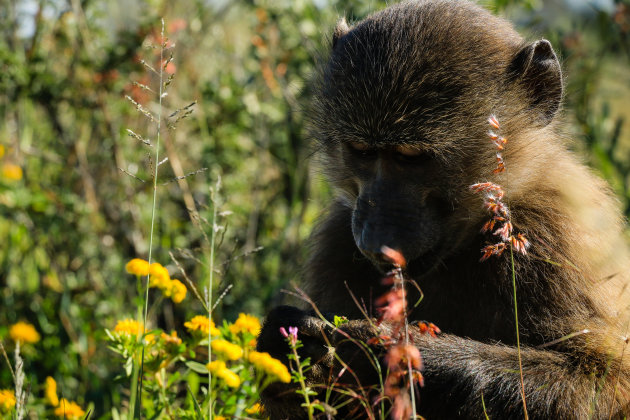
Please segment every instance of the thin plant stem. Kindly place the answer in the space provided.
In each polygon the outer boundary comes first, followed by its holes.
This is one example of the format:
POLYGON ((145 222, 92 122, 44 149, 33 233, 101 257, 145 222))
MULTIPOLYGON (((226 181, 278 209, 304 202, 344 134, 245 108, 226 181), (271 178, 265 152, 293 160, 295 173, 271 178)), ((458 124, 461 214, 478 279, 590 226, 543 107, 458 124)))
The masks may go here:
POLYGON ((299 381, 301 389, 302 389, 308 416, 308 420, 313 420, 314 410, 309 398, 308 391, 306 384, 304 380, 304 376, 299 356, 297 352, 297 348, 293 342, 291 344, 292 351, 295 357, 295 361, 296 363, 299 376, 299 381))
MULTIPOLYGON (((156 214, 157 192, 157 183, 159 164, 160 137, 161 133, 161 121, 163 92, 164 88, 163 83, 163 58, 165 42, 164 37, 164 19, 161 19, 160 56, 158 76, 159 85, 158 96, 158 111, 156 125, 156 138, 153 183, 152 209, 151 218, 149 246, 148 261, 149 265, 152 264, 154 232, 156 214)), ((134 368, 134 388, 138 388, 136 392, 132 389, 131 413, 133 419, 135 412, 136 398, 139 403, 137 414, 139 419, 142 403, 141 395, 142 391, 142 380, 138 384, 137 375, 143 376, 143 371, 137 372, 134 368)), ((148 308, 150 274, 148 274, 146 280, 142 322, 143 328, 142 335, 138 334, 138 339, 142 340, 146 331, 148 308)), ((144 344, 143 346, 141 365, 144 366, 144 344)))
POLYGON ((131 419, 135 418, 137 396, 138 390, 138 384, 137 386, 139 372, 137 361, 134 360, 134 364, 131 382, 130 387, 131 392, 130 399, 130 404, 129 415, 131 419))
MULTIPOLYGON (((139 388, 141 392, 138 379, 140 374, 140 365, 139 365, 135 355, 135 349, 134 351, 133 358, 134 358, 132 375, 130 387, 131 394, 130 397, 130 418, 136 418, 136 406, 138 398, 138 394, 139 388)), ((137 317, 141 319, 142 313, 142 308, 139 304, 137 310, 137 317)), ((137 339, 142 339, 143 331, 137 331, 137 339)), ((138 409, 137 413, 139 418, 140 409, 138 409)))
MULTIPOLYGON (((159 154, 161 123, 162 102, 163 90, 163 65, 162 67, 164 44, 164 20, 162 19, 160 54, 159 85, 159 101, 157 121, 157 129, 155 153, 153 183, 152 214, 151 219, 150 236, 148 260, 150 265, 152 262, 152 256, 155 219, 156 213, 157 191, 157 185, 159 154)), ((146 321, 148 309, 149 289, 149 283, 150 275, 147 275, 146 282, 143 320, 145 329, 146 331, 146 321)))
POLYGON ((5 359, 10 372, 15 383, 16 379, 16 376, 12 366, 8 355, 1 341, 0 344, 0 353, 1 351, 5 359))
POLYGON ((513 295, 514 305, 515 324, 517 345, 517 351, 519 367, 521 387, 521 395, 523 403, 524 419, 528 420, 528 414, 526 405, 525 390, 523 374, 520 340, 519 331, 518 314, 517 305, 516 282, 516 277, 512 244, 510 243, 511 270, 512 274, 513 295))
MULTIPOLYGON (((212 194, 212 200, 213 208, 211 228, 209 272, 207 290, 208 288, 206 306, 208 310, 208 318, 212 320, 212 292, 214 268, 214 253, 216 233, 217 203, 220 178, 216 185, 216 189, 212 194)), ((208 391, 209 401, 208 408, 209 416, 209 420, 212 420, 212 393, 210 388, 208 391)), ((210 334, 208 336, 208 362, 211 362, 212 358, 212 350, 211 348, 212 338, 210 334)), ((212 380, 212 374, 210 370, 208 370, 208 382, 209 388, 212 380)))
MULTIPOLYGON (((522 359, 520 341, 517 300, 516 275, 514 257, 514 247, 511 241, 509 243, 510 253, 511 271, 513 291, 515 327, 517 346, 517 353, 519 368, 521 391, 521 395, 523 406, 524 419, 529 420, 526 402, 524 379, 522 363, 522 359)), ((509 189, 509 179, 507 171, 505 173, 505 184, 509 189)))

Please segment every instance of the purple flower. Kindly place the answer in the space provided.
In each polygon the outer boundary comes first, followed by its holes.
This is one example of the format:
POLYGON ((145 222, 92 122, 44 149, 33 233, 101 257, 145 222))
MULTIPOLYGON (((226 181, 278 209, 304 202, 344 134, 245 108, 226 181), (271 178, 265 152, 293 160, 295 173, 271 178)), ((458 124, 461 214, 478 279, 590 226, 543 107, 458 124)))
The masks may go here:
POLYGON ((289 333, 292 337, 293 340, 297 340, 298 327, 289 327, 289 333))
POLYGON ((285 328, 284 327, 280 327, 280 332, 285 338, 288 337, 288 334, 285 328))
POLYGON ((287 334, 287 330, 283 327, 280 327, 280 332, 285 338, 289 338, 291 345, 295 345, 297 341, 298 328, 290 326, 291 327, 288 327, 289 331, 287 334))

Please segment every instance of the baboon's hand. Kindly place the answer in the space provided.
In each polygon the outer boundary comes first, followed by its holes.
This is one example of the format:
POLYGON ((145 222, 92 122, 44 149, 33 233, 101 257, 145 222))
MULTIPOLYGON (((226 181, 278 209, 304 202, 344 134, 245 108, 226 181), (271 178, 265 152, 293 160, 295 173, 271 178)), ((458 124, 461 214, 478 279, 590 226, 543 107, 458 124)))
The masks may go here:
POLYGON ((304 346, 297 351, 302 361, 309 356, 311 362, 311 366, 306 375, 309 382, 314 383, 325 384, 335 380, 343 380, 343 382, 355 382, 359 380, 366 380, 371 373, 376 373, 376 361, 380 355, 380 347, 376 344, 378 340, 372 340, 380 333, 372 320, 354 320, 346 322, 338 328, 308 312, 289 306, 281 306, 274 309, 268 314, 258 340, 257 350, 270 353, 272 357, 279 359, 288 365, 287 355, 292 352, 285 338, 280 331, 281 327, 288 331, 289 327, 298 327, 298 338, 304 346), (357 377, 355 372, 361 372, 363 377, 357 377))
MULTIPOLYGON (((310 364, 305 371, 306 382, 316 391, 323 391, 333 383, 341 387, 345 385, 365 387, 378 383, 379 375, 378 366, 384 350, 376 338, 379 334, 387 333, 387 326, 376 327, 373 320, 351 320, 336 328, 331 323, 317 317, 312 313, 288 306, 281 306, 272 310, 267 316, 257 342, 257 351, 265 352, 289 366, 287 355, 292 351, 280 328, 289 331, 289 327, 298 327, 298 338, 304 345, 297 351, 300 359, 310 358, 310 364)), ((263 391, 261 397, 266 415, 272 418, 286 418, 297 419, 296 414, 304 411, 300 408, 303 398, 295 393, 296 385, 276 382, 263 391)), ((324 391, 319 399, 324 400, 324 391)))
POLYGON ((387 324, 377 325, 375 319, 360 319, 346 322, 334 330, 331 338, 334 348, 334 365, 337 376, 336 380, 340 383, 352 386, 366 387, 379 383, 380 362, 385 351, 378 336, 387 335, 390 329, 387 324))
POLYGON ((257 342, 257 351, 267 352, 273 357, 288 365, 287 355, 292 351, 286 339, 279 330, 283 328, 288 332, 290 327, 298 327, 298 338, 302 343, 303 347, 298 350, 301 361, 310 356, 311 365, 331 366, 332 361, 331 342, 330 340, 333 330, 328 323, 310 313, 291 306, 280 306, 273 309, 267 316, 257 342))

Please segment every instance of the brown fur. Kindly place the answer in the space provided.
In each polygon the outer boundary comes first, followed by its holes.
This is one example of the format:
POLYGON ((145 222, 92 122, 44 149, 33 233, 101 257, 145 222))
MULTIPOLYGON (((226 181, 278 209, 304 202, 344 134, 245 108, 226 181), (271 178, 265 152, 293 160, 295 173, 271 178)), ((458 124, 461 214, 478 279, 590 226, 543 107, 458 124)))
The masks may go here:
MULTIPOLYGON (((383 293, 378 252, 382 244, 401 249, 409 261, 408 274, 417 281, 426 296, 410 318, 433 321, 445 332, 435 340, 416 334, 415 339, 424 359, 424 383, 418 411, 429 418, 483 418, 482 394, 491 419, 523 418, 518 371, 510 252, 480 264, 480 249, 493 237, 478 233, 487 218, 479 197, 467 188, 475 182, 492 181, 504 186, 516 231, 524 233, 532 243, 528 256, 514 255, 526 401, 530 419, 617 418, 630 414, 630 355, 623 357, 630 318, 629 261, 619 209, 607 186, 595 176, 566 148, 558 130, 558 112, 562 93, 560 66, 547 40, 526 43, 507 22, 465 1, 429 0, 397 4, 349 28, 342 20, 334 32, 332 54, 322 72, 312 111, 312 134, 320 147, 323 165, 338 195, 312 237, 312 253, 304 274, 307 292, 321 311, 357 319, 363 318, 348 290, 369 310, 374 299, 383 293), (503 154, 508 172, 492 175, 495 150, 487 137, 487 118, 495 113, 509 142, 503 154), (395 147, 411 144, 429 157, 418 164, 398 162, 395 147), (362 159, 348 144, 364 144, 375 156, 362 159), (546 345, 583 329, 589 332, 546 345)), ((310 342, 317 334, 305 322, 318 323, 308 315, 283 307, 270 314, 259 341, 259 348, 279 356, 286 350, 276 329, 281 325, 299 325, 312 355, 317 353, 317 344, 310 342)), ((266 407, 273 418, 298 418, 295 406, 278 394, 267 393, 266 407)), ((325 364, 326 355, 321 353, 316 359, 325 364)), ((316 368, 318 381, 326 376, 316 368)))

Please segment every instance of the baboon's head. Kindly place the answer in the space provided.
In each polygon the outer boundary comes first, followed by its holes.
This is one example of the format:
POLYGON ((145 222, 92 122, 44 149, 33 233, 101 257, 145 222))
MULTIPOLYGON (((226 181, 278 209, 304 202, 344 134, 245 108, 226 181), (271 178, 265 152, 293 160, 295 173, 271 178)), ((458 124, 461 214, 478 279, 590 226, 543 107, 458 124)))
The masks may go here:
POLYGON ((342 201, 352 209, 352 229, 357 247, 377 265, 383 260, 381 249, 383 245, 400 250, 410 262, 426 256, 451 252, 467 237, 478 231, 482 215, 478 198, 472 199, 467 187, 491 175, 495 150, 487 137, 489 115, 496 113, 508 133, 544 127, 552 120, 560 105, 562 90, 560 65, 549 41, 541 40, 528 44, 513 30, 510 24, 473 4, 463 1, 434 0, 406 2, 379 12, 351 27, 342 19, 333 31, 331 56, 322 70, 312 109, 312 132, 321 148, 326 171, 342 201))

